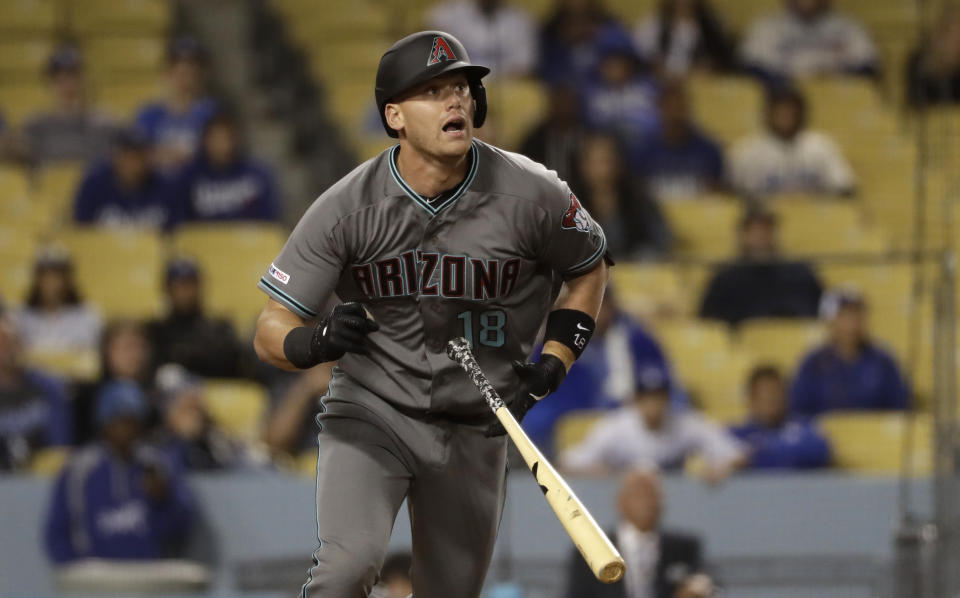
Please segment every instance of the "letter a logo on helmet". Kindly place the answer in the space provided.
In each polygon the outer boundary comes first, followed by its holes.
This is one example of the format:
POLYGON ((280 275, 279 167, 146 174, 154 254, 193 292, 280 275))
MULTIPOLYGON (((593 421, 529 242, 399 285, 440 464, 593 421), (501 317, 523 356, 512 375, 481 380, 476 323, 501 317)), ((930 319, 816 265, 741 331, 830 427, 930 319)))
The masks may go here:
POLYGON ((569 194, 570 204, 561 221, 561 227, 564 229, 575 229, 582 232, 588 232, 592 229, 590 218, 587 212, 582 207, 579 201, 573 193, 569 194))
POLYGON ((432 47, 429 58, 427 62, 427 67, 438 63, 442 60, 459 60, 446 41, 442 36, 435 36, 433 40, 432 47))

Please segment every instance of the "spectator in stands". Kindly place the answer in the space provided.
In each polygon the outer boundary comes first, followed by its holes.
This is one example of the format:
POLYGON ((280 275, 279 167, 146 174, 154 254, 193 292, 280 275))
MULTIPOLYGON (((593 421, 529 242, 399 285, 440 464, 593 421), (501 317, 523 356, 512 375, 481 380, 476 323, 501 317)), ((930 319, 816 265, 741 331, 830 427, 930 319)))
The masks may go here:
POLYGON ((159 443, 174 467, 190 471, 209 471, 240 467, 253 464, 253 458, 241 443, 229 437, 215 422, 206 405, 203 393, 203 381, 193 376, 181 366, 168 363, 157 370, 157 387, 160 397, 162 416, 162 424, 159 443))
POLYGON ((203 290, 202 275, 196 262, 188 257, 177 257, 169 262, 166 269, 164 292, 167 304, 167 312, 164 318, 150 322, 146 328, 151 344, 154 363, 158 365, 173 363, 179 364, 195 375, 205 377, 239 377, 243 372, 243 351, 232 325, 225 319, 207 316, 203 309, 203 290))
POLYGON ((100 316, 96 310, 83 302, 74 277, 72 261, 66 249, 57 245, 50 245, 39 250, 34 263, 33 277, 24 307, 15 314, 14 318, 20 335, 26 349, 30 351, 53 353, 58 352, 95 350, 99 342, 102 324, 100 316))
POLYGON ((176 223, 203 221, 248 220, 276 221, 280 215, 280 207, 276 192, 273 174, 267 166, 248 156, 241 142, 239 125, 234 114, 220 109, 206 122, 199 154, 181 173, 177 185, 177 211, 175 217, 176 223))
POLYGON ((787 401, 783 376, 775 366, 759 366, 751 372, 748 381, 747 397, 749 412, 748 420, 741 425, 733 427, 730 431, 748 447, 750 469, 807 469, 825 467, 830 463, 830 449, 827 441, 809 420, 789 416, 787 412, 787 401))
MULTIPOLYGON (((95 411, 97 394, 106 386, 113 382, 122 381, 136 383, 148 396, 153 390, 155 381, 149 344, 143 327, 139 322, 128 320, 115 320, 107 323, 100 340, 100 364, 101 372, 97 382, 78 385, 74 403, 77 444, 84 444, 94 439, 96 432, 95 411)), ((156 417, 152 412, 147 422, 148 426, 152 426, 156 417)))
POLYGON ((168 228, 173 220, 175 205, 175 191, 172 182, 153 168, 149 160, 149 142, 142 132, 134 128, 128 128, 117 135, 110 160, 93 165, 85 174, 74 200, 74 222, 80 225, 92 225, 113 228, 128 228, 159 229, 168 228))
POLYGON ((619 135, 627 151, 632 154, 650 137, 656 133, 659 123, 656 101, 658 89, 654 79, 645 72, 631 40, 627 39, 607 39, 597 45, 599 60, 597 68, 586 80, 582 88, 582 105, 585 123, 591 128, 613 131, 619 135))
POLYGON ((657 474, 647 471, 631 471, 623 477, 618 498, 619 524, 608 534, 627 564, 624 579, 614 584, 604 584, 598 581, 578 551, 571 551, 567 573, 567 588, 564 595, 568 598, 703 598, 713 595, 713 581, 702 572, 703 564, 701 542, 697 537, 661 529, 660 522, 663 509, 662 486, 657 474))
POLYGON ((660 0, 657 12, 641 22, 634 33, 637 46, 643 59, 654 66, 659 73, 671 76, 682 76, 695 69, 704 69, 713 71, 728 70, 733 64, 733 47, 731 39, 708 0, 660 0))
POLYGON ((807 263, 787 261, 780 253, 777 238, 778 225, 775 214, 754 206, 746 211, 738 226, 739 258, 718 270, 709 283, 700 308, 700 317, 721 320, 734 327, 748 318, 767 317, 816 317, 823 286, 807 263))
POLYGON ((830 74, 878 77, 880 69, 877 51, 865 27, 853 19, 833 10, 832 0, 785 0, 785 10, 760 18, 751 25, 740 49, 741 59, 747 68, 765 79, 777 81, 786 78, 830 74))
POLYGON ((545 118, 532 129, 521 143, 519 152, 555 171, 562 180, 572 180, 576 152, 585 131, 580 120, 579 91, 568 85, 557 85, 548 90, 547 95, 548 106, 545 118))
POLYGON ((666 84, 661 91, 658 100, 660 128, 658 132, 642 144, 631 160, 633 170, 643 177, 649 189, 658 200, 690 199, 709 191, 721 190, 724 185, 724 160, 720 146, 699 129, 693 121, 686 90, 678 80, 666 84))
POLYGON ((814 416, 831 410, 903 410, 908 408, 910 392, 894 358, 871 339, 867 327, 867 305, 862 295, 854 289, 840 289, 825 294, 821 307, 821 317, 829 323, 829 340, 804 358, 800 365, 791 388, 790 412, 803 416, 814 416))
POLYGON ((203 128, 215 109, 215 103, 205 95, 204 71, 206 53, 196 39, 186 37, 172 39, 167 48, 167 70, 169 94, 165 100, 150 103, 141 108, 136 118, 136 125, 146 133, 152 145, 155 164, 162 170, 171 171, 184 164, 191 159, 199 148, 203 128))
POLYGON ((952 5, 945 5, 929 36, 909 57, 907 65, 907 92, 909 103, 916 107, 939 104, 960 104, 960 6, 952 5))
POLYGON ((0 314, 0 471, 23 468, 37 450, 48 447, 68 445, 72 439, 70 404, 66 390, 59 381, 38 371, 27 368, 22 362, 22 352, 15 326, 8 316, 0 314))
POLYGON ((490 67, 496 77, 525 75, 531 73, 535 66, 537 50, 534 22, 528 11, 505 0, 459 0, 437 4, 426 18, 430 28, 447 32, 458 38, 469 50, 471 61, 490 67))
POLYGON ((82 559, 95 558, 117 560, 150 560, 172 555, 189 534, 194 510, 193 500, 183 479, 164 459, 160 452, 144 443, 143 423, 148 411, 146 398, 136 384, 120 381, 104 387, 97 397, 96 415, 102 442, 86 448, 69 462, 57 479, 45 526, 45 540, 48 557, 58 566, 82 559))
MULTIPOLYGON (((596 321, 596 326, 592 340, 578 360, 572 365, 562 385, 550 395, 550 400, 539 404, 523 418, 523 428, 541 451, 552 457, 555 452, 553 433, 557 421, 572 411, 588 409, 611 409, 630 403, 633 397, 636 375, 648 367, 656 367, 669 375, 669 367, 661 347, 642 325, 620 309, 613 290, 608 287, 596 321)), ((674 393, 670 400, 675 404, 685 401, 681 393, 674 393)))
POLYGON ((649 195, 646 189, 629 171, 623 163, 624 150, 614 135, 602 133, 592 133, 583 139, 578 154, 578 161, 572 186, 591 215, 603 228, 609 250, 619 258, 627 260, 662 256, 669 252, 671 241, 670 232, 657 204, 649 195))
POLYGON ((594 426, 582 443, 566 450, 559 456, 562 467, 575 473, 609 473, 642 466, 654 466, 667 470, 682 469, 688 457, 697 455, 705 461, 704 479, 711 483, 718 483, 745 464, 746 454, 739 442, 725 430, 692 409, 671 409, 670 400, 671 390, 668 373, 661 368, 651 364, 636 373, 635 394, 632 403, 612 412, 594 426))
POLYGON ((755 198, 787 193, 800 193, 845 196, 853 194, 856 186, 855 177, 849 164, 834 140, 824 133, 806 128, 806 101, 798 90, 787 88, 772 90, 767 96, 765 114, 766 132, 738 141, 732 151, 731 177, 734 185, 741 193, 755 198))
POLYGON ((333 364, 328 363, 316 366, 300 374, 288 385, 283 385, 279 392, 271 393, 275 399, 264 433, 264 441, 273 454, 295 457, 317 446, 317 436, 318 430, 315 418, 319 411, 320 399, 326 392, 332 376, 333 364))
POLYGON ((381 569, 379 586, 383 587, 385 594, 384 598, 407 598, 412 595, 412 582, 411 578, 412 558, 410 552, 396 552, 388 555, 381 569))
POLYGON ((538 74, 549 85, 572 85, 579 88, 588 78, 593 76, 600 62, 600 47, 605 46, 629 46, 631 42, 629 33, 601 7, 601 0, 558 0, 556 9, 541 29, 538 74))
POLYGON ((82 58, 76 47, 64 46, 57 49, 48 61, 46 73, 54 99, 52 108, 48 111, 39 113, 28 120, 23 129, 23 145, 29 161, 38 166, 65 161, 89 161, 105 157, 110 147, 110 143, 116 127, 111 119, 91 107, 86 92, 82 58))

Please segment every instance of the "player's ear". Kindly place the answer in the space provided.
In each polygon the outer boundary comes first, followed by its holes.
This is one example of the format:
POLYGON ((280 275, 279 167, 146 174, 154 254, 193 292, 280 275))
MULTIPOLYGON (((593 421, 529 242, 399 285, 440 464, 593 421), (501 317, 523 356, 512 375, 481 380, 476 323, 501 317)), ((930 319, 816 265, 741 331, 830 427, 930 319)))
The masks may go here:
POLYGON ((389 127, 390 127, 398 132, 402 130, 404 126, 404 119, 402 110, 398 104, 387 103, 384 108, 385 119, 389 127))

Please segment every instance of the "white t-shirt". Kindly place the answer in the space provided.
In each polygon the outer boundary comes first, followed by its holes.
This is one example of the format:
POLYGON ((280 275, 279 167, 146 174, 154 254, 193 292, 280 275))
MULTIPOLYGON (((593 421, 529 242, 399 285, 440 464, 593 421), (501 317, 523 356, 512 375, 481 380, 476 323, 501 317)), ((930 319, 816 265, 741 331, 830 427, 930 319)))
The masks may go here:
POLYGON ((463 0, 458 2, 440 4, 431 11, 427 19, 430 27, 451 33, 465 46, 472 62, 491 68, 491 76, 521 75, 533 71, 537 52, 537 37, 532 19, 527 12, 517 7, 504 4, 489 15, 481 11, 475 1, 463 0))
POLYGON ((680 466, 688 456, 699 455, 711 468, 729 465, 742 455, 742 445, 724 429, 692 410, 670 413, 662 430, 652 430, 647 427, 638 410, 632 407, 624 407, 612 412, 595 425, 583 442, 563 452, 559 458, 563 466, 572 469, 586 469, 601 467, 618 470, 655 465, 665 469, 680 466))
POLYGON ((817 19, 810 21, 802 20, 789 11, 784 11, 760 18, 751 25, 741 47, 741 57, 745 63, 769 71, 790 76, 799 76, 826 73, 839 73, 877 64, 877 51, 865 28, 852 19, 834 12, 830 12, 817 19))
POLYGON ((808 193, 839 194, 850 191, 855 187, 856 181, 852 169, 834 141, 823 133, 807 130, 799 133, 794 139, 786 141, 769 133, 765 133, 743 139, 735 144, 731 152, 730 177, 736 189, 742 193, 761 196, 782 193, 808 193))
POLYGON ((37 309, 25 308, 14 313, 14 322, 25 347, 30 351, 45 352, 60 352, 72 350, 95 350, 98 346, 102 323, 100 316, 95 310, 83 305, 65 307, 52 313, 37 309))
POLYGON ((660 537, 656 531, 646 532, 641 531, 629 522, 623 521, 617 527, 617 543, 626 564, 626 570, 624 580, 626 588, 626 593, 629 598, 654 598, 654 583, 656 575, 656 571, 660 558, 660 537))
POLYGON ((665 69, 669 74, 682 75, 688 72, 692 66, 696 49, 700 36, 700 31, 695 23, 687 21, 675 21, 672 26, 670 43, 665 52, 661 55, 660 40, 662 26, 659 17, 650 17, 641 22, 637 27, 634 34, 634 39, 642 57, 651 61, 662 57, 665 69))

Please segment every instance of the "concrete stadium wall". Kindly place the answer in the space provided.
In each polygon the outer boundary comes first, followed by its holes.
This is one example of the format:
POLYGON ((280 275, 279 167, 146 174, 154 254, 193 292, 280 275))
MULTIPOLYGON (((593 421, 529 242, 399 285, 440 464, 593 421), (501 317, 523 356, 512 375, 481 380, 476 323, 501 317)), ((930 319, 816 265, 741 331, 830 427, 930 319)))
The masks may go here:
MULTIPOLYGON (((771 564, 781 567, 784 579, 833 564, 841 577, 865 563, 875 563, 881 572, 889 568, 897 519, 898 486, 895 479, 855 478, 831 474, 742 476, 714 489, 692 479, 668 478, 665 484, 665 526, 701 534, 708 558, 722 572, 747 580, 760 571, 760 577, 736 589, 731 586, 724 596, 801 596, 804 590, 777 583, 778 590, 763 587, 771 564)), ((316 543, 314 481, 275 473, 196 476, 191 482, 202 506, 204 526, 193 552, 214 566, 217 596, 236 595, 238 573, 250 575, 253 564, 274 561, 291 563, 304 572, 316 543)), ((489 580, 516 579, 540 588, 528 598, 555 596, 562 585, 562 568, 572 545, 527 472, 512 475, 506 509, 489 580)), ((41 531, 51 480, 26 477, 0 477, 0 595, 4 598, 38 598, 55 595, 51 571, 41 549, 41 531)), ((610 526, 617 520, 614 508, 616 480, 575 480, 571 484, 602 526, 610 526)), ((870 596, 873 592, 864 587, 854 591, 839 577, 832 588, 826 585, 818 589, 817 596, 870 596)), ((398 549, 410 546, 409 519, 402 508, 390 545, 398 549)), ((916 481, 913 495, 921 513, 929 511, 930 493, 926 482, 916 481)), ((858 576, 872 577, 876 571, 858 576)))

